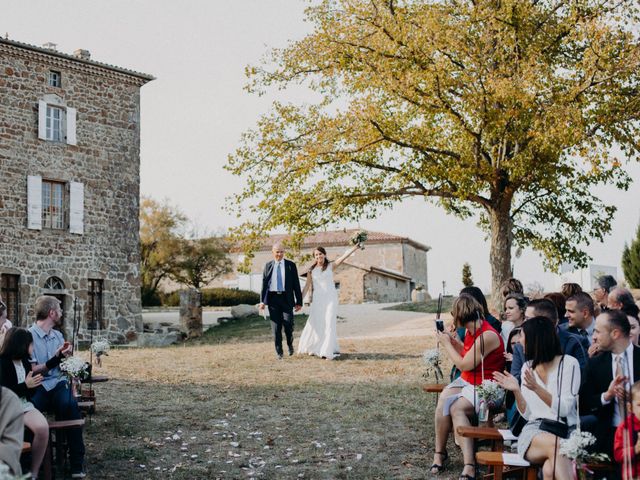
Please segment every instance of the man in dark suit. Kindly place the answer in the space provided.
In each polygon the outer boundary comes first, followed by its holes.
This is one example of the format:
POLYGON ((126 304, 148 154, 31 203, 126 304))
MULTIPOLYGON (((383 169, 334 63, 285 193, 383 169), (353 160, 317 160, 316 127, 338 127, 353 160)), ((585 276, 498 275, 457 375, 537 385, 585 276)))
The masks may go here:
POLYGON ((600 314, 596 319, 593 340, 598 346, 601 353, 589 359, 587 370, 587 378, 582 387, 580 395, 581 413, 594 415, 598 418, 596 451, 606 453, 611 456, 615 429, 624 419, 626 412, 626 402, 630 400, 630 386, 640 379, 640 348, 633 345, 629 338, 630 325, 626 315, 622 311, 610 310, 600 314))
POLYGON ((264 268, 261 295, 261 302, 259 307, 262 312, 267 305, 271 321, 272 331, 274 336, 277 358, 281 360, 283 356, 282 337, 282 329, 284 329, 287 342, 289 355, 293 355, 293 345, 294 311, 300 311, 302 304, 302 296, 297 268, 294 262, 284 259, 284 247, 279 242, 272 246, 272 251, 274 259, 266 264, 264 268))
MULTIPOLYGON (((575 357, 579 364, 584 378, 584 373, 588 358, 587 352, 589 347, 588 340, 568 332, 558 326, 558 314, 557 309, 553 302, 547 299, 535 299, 530 302, 525 311, 525 321, 536 316, 542 316, 551 320, 556 326, 557 331, 562 353, 575 357)), ((520 381, 520 377, 522 366, 525 361, 524 353, 522 345, 518 343, 513 347, 513 357, 511 369, 511 373, 520 381)))

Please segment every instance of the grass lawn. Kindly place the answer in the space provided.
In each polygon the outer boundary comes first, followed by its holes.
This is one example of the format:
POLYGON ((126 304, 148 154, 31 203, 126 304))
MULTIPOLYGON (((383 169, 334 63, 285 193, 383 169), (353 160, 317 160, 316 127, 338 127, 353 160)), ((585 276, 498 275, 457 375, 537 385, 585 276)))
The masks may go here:
MULTIPOLYGON (((193 343, 205 344, 203 343, 214 344, 232 342, 239 342, 266 341, 271 337, 271 330, 270 321, 259 315, 252 315, 243 319, 233 320, 222 323, 205 331, 203 337, 193 343)), ((296 332, 301 332, 305 325, 308 316, 305 314, 296 314, 294 317, 294 327, 296 332)))
MULTIPOLYGON (((98 399, 97 412, 88 422, 85 432, 90 479, 250 479, 418 479, 431 478, 428 472, 433 450, 433 411, 435 396, 423 393, 420 387, 424 382, 421 352, 434 344, 430 337, 341 340, 342 357, 333 361, 298 355, 279 361, 275 359, 268 326, 263 319, 247 319, 247 330, 256 333, 245 338, 228 334, 233 325, 216 327, 201 343, 161 349, 113 349, 95 373, 110 375, 110 382, 94 385, 98 399)), ((438 478, 457 478, 462 466, 455 448, 449 446, 455 464, 438 478)), ((296 346, 303 322, 296 317, 296 346)))

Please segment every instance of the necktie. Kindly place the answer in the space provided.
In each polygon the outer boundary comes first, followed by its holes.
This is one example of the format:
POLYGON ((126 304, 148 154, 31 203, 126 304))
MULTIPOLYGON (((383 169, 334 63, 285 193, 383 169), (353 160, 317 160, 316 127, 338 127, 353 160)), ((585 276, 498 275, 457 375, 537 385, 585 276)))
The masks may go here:
POLYGON ((276 265, 276 277, 277 291, 281 292, 284 290, 283 285, 282 276, 280 267, 281 263, 279 261, 276 265))
MULTIPOLYGON (((623 354, 619 354, 616 359, 616 377, 624 376, 623 359, 623 354)), ((616 398, 618 413, 622 422, 625 420, 624 411, 624 401, 616 398)), ((626 381, 624 385, 626 387, 626 381)))

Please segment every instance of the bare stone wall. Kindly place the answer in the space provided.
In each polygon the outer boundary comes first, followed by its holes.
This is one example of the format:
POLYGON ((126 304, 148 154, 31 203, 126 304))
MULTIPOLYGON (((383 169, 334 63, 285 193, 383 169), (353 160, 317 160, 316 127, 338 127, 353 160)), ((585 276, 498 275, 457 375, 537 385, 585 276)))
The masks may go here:
POLYGON ((40 294, 49 293, 64 295, 65 329, 70 333, 74 302, 83 326, 86 326, 88 278, 104 280, 103 313, 107 331, 113 340, 123 340, 126 332, 142 331, 139 279, 139 123, 140 87, 145 81, 105 69, 35 52, 25 51, 10 45, 0 44, 0 177, 2 181, 0 192, 0 273, 20 274, 20 313, 16 323, 25 326, 34 321, 33 303, 40 294), (27 175, 38 175, 45 179, 66 182, 81 182, 84 186, 84 234, 71 234, 69 230, 27 229, 27 175), (38 100, 47 94, 57 94, 67 106, 77 110, 77 146, 38 139, 38 100), (44 283, 51 275, 63 279, 65 290, 47 291, 43 289, 44 283), (62 88, 47 86, 47 75, 50 69, 62 72, 62 88))
POLYGON ((409 282, 404 280, 395 279, 372 272, 364 275, 364 282, 365 294, 368 300, 384 303, 397 302, 406 302, 409 298, 409 282))

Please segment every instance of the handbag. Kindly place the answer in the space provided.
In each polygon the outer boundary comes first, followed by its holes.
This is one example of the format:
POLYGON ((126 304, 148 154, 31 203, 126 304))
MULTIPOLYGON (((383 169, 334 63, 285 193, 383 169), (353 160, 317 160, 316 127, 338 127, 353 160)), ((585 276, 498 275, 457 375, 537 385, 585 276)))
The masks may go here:
MULTIPOLYGON (((560 416, 559 407, 556 420, 543 418, 539 426, 540 430, 550 433, 560 438, 566 439, 569 435, 569 428, 565 418, 561 419, 560 416)), ((559 366, 560 374, 558 386, 558 407, 560 406, 562 388, 563 370, 564 355, 563 354, 559 366)))

